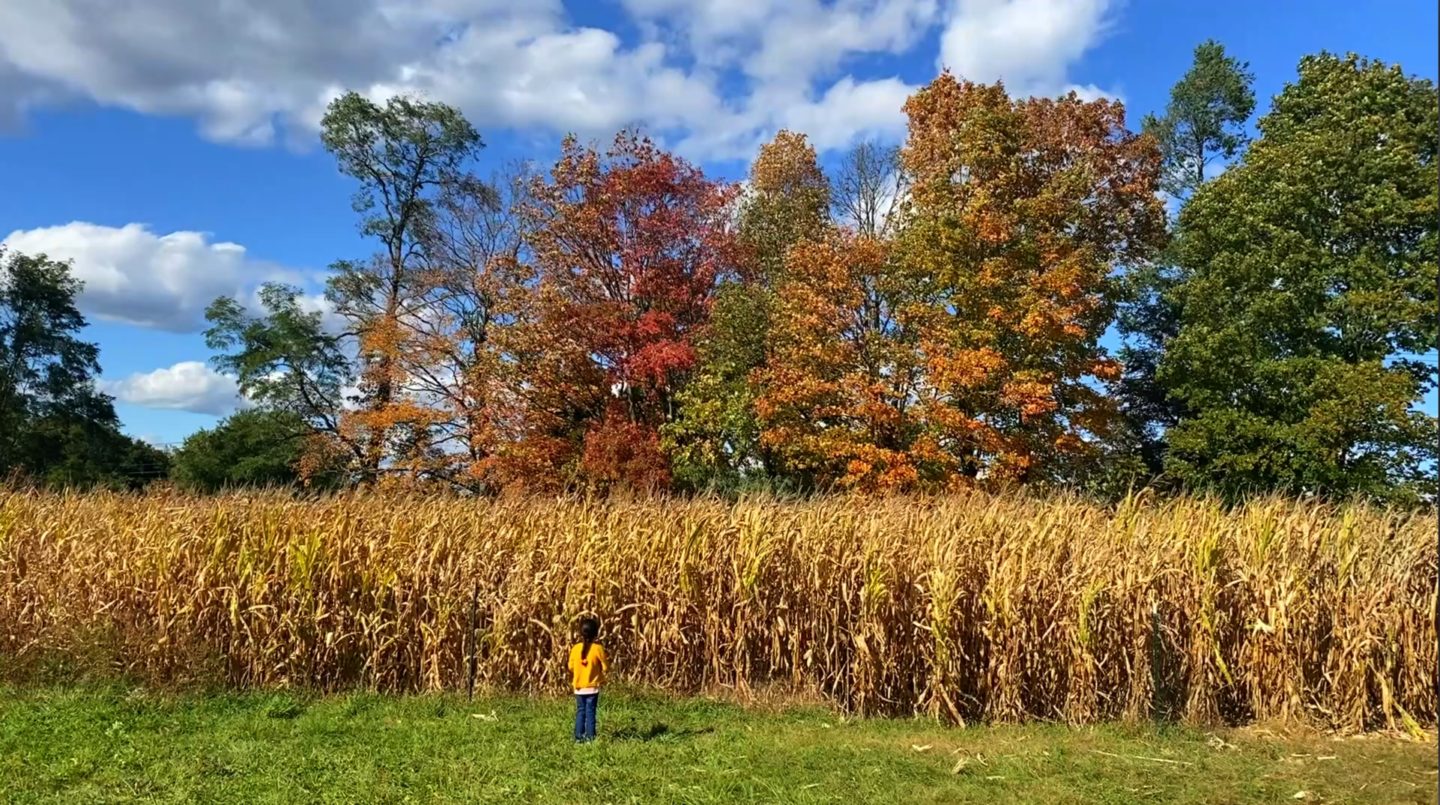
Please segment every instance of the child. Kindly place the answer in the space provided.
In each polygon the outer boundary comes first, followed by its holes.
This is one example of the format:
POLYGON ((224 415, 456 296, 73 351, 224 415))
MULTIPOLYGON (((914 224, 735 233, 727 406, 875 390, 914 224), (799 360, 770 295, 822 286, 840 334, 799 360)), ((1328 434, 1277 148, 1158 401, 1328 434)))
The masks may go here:
POLYGON ((575 738, 576 742, 594 741, 596 733, 596 716, 600 687, 603 683, 605 674, 608 669, 608 661, 604 648, 597 642, 599 623, 595 618, 586 618, 579 624, 582 642, 573 646, 570 652, 568 664, 576 697, 575 738))

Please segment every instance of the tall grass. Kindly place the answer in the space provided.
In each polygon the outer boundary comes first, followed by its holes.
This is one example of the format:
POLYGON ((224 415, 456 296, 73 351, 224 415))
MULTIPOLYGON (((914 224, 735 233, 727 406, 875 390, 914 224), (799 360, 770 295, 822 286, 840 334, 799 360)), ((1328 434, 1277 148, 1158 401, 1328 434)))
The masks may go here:
POLYGON ((729 687, 741 696, 775 686, 817 695, 862 713, 926 713, 949 721, 1051 719, 1075 722, 1165 714, 1191 721, 1303 720, 1342 729, 1419 728, 1435 725, 1437 559, 1433 516, 1266 499, 1229 512, 1208 501, 1130 502, 1109 509, 1074 500, 973 495, 934 500, 698 501, 502 501, 346 496, 306 502, 275 496, 202 498, 0 492, 0 673, 23 679, 48 666, 161 681, 211 679, 239 686, 370 686, 387 691, 464 687, 474 593, 479 682, 517 690, 564 689, 563 654, 576 616, 598 613, 618 676, 680 692, 729 687))

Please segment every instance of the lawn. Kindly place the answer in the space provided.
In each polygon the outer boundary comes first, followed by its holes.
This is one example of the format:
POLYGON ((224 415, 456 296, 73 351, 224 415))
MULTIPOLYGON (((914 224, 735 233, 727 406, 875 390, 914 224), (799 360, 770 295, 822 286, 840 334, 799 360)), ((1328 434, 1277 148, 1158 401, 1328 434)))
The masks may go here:
POLYGON ((1215 731, 1116 725, 1080 729, 1051 725, 944 728, 923 720, 847 720, 819 709, 759 711, 702 699, 675 700, 643 694, 609 693, 601 705, 599 742, 579 747, 569 742, 569 700, 493 697, 344 695, 308 698, 287 694, 164 694, 115 688, 0 689, 0 802, 62 802, 558 802, 904 802, 1436 802, 1436 744, 1376 736, 1341 738, 1312 733, 1273 734, 1259 729, 1215 731))

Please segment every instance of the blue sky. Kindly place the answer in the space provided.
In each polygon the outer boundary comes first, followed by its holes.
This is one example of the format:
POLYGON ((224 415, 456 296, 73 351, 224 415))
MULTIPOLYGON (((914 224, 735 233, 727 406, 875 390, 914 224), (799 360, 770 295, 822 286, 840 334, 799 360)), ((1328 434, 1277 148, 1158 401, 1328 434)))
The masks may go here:
POLYGON ((1045 94, 1072 89, 1124 99, 1132 124, 1161 107, 1199 42, 1214 37, 1254 69, 1261 109, 1293 75, 1300 56, 1323 49, 1399 62, 1411 73, 1436 78, 1438 14, 1433 0, 1210 2, 1141 0, 559 0, 241 0, 224 4, 169 0, 113 4, 99 0, 8 0, 0 6, 0 165, 8 193, 0 193, 0 238, 16 248, 70 258, 88 286, 81 302, 126 430, 157 442, 176 442, 235 406, 233 382, 207 368, 201 310, 216 295, 248 296, 263 280, 282 279, 318 289, 327 263, 367 254, 348 205, 352 187, 318 146, 314 129, 324 103, 344 88, 376 95, 415 90, 461 107, 488 142, 481 170, 518 158, 549 159, 564 131, 602 139, 626 124, 643 127, 716 175, 739 179, 754 148, 781 126, 806 132, 830 159, 857 137, 899 138, 904 128, 899 106, 910 89, 932 78, 941 64, 977 81, 1003 78, 1016 93, 1045 94))

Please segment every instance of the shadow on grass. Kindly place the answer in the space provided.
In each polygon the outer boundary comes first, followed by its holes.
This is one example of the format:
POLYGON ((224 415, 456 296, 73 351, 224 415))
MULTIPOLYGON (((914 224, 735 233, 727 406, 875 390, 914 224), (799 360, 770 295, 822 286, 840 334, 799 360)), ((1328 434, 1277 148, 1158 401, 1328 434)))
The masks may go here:
POLYGON ((637 725, 627 725, 616 730, 608 736, 611 740, 624 741, 650 741, 663 738, 668 739, 684 739, 715 732, 714 727, 707 727, 696 729, 672 729, 667 724, 656 722, 644 728, 637 725))

